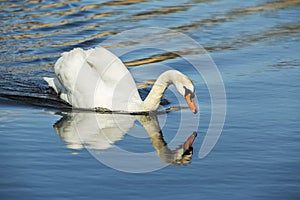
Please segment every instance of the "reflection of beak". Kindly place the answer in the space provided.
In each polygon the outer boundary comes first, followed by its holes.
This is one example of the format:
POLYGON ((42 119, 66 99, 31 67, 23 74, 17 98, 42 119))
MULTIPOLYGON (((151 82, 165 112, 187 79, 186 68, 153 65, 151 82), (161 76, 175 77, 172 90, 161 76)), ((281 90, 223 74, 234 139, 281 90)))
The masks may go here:
POLYGON ((187 93, 185 96, 186 101, 191 111, 195 114, 198 112, 197 106, 195 105, 194 98, 190 96, 192 95, 191 93, 187 93))
POLYGON ((194 132, 184 143, 181 147, 182 147, 181 152, 180 149, 176 149, 178 150, 176 159, 171 163, 179 166, 189 164, 192 158, 193 152, 193 146, 192 146, 194 141, 197 136, 197 132, 194 132), (181 155, 178 153, 182 153, 181 155))
POLYGON ((197 136, 197 132, 194 132, 185 142, 183 146, 184 148, 185 153, 187 151, 191 148, 192 148, 192 145, 194 141, 197 136))

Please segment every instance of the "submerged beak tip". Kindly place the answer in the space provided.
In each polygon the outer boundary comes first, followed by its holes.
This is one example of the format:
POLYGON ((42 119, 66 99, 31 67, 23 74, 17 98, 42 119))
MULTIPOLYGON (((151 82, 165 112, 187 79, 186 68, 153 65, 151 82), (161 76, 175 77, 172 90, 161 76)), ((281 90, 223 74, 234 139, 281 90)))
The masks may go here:
POLYGON ((194 132, 193 133, 194 137, 198 137, 196 136, 198 135, 196 131, 194 132))

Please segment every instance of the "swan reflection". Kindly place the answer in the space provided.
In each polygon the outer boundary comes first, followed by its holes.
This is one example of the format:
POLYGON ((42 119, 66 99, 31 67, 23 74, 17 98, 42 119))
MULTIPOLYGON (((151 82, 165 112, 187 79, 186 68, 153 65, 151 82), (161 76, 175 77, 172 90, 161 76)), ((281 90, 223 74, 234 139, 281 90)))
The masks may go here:
POLYGON ((164 163, 176 165, 184 165, 190 163, 191 159, 192 159, 193 149, 192 145, 197 134, 196 132, 192 133, 178 148, 171 150, 164 139, 157 116, 157 114, 143 115, 113 114, 101 114, 93 112, 72 112, 65 115, 58 121, 54 125, 55 130, 62 140, 66 142, 68 148, 78 150, 85 147, 89 149, 98 150, 108 150, 113 147, 115 143, 123 139, 125 135, 134 127, 136 121, 140 122, 140 123, 147 133, 149 138, 161 161, 164 163))

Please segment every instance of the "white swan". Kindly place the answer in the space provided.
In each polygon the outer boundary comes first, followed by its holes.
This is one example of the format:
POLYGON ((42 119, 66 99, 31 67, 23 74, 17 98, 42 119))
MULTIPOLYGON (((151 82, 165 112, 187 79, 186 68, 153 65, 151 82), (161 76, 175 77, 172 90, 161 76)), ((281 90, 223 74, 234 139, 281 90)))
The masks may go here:
POLYGON ((194 86, 192 82, 187 76, 176 70, 170 70, 165 72, 160 75, 154 84, 152 89, 144 101, 142 101, 137 89, 135 82, 130 73, 119 58, 109 51, 102 47, 86 50, 77 47, 69 52, 63 53, 61 57, 56 61, 54 68, 56 76, 55 78, 44 77, 44 80, 53 88, 60 98, 74 107, 79 108, 91 109, 98 108, 107 109, 113 111, 143 112, 156 110, 159 106, 163 93, 170 84, 174 84, 180 94, 184 96, 192 112, 197 114, 197 108, 194 102, 194 86))

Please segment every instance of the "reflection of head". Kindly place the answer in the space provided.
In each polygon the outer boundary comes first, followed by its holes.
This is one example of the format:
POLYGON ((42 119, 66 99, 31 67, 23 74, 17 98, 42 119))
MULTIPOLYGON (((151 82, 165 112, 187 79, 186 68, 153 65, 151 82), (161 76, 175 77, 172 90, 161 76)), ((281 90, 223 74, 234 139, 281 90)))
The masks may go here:
POLYGON ((162 162, 164 162, 168 164, 177 165, 184 165, 189 164, 192 158, 193 150, 192 146, 188 151, 184 151, 183 146, 182 144, 180 147, 179 147, 175 150, 171 150, 167 147, 169 146, 165 146, 158 151, 158 154, 162 162))
MULTIPOLYGON (((169 149, 169 148, 165 142, 164 143, 158 150, 158 148, 156 149, 159 156, 162 162, 169 164, 176 165, 185 165, 190 163, 192 158, 193 153, 193 149, 192 145, 194 141, 197 134, 195 131, 185 142, 185 143, 174 150, 169 149)), ((151 139, 152 143, 159 143, 159 140, 152 138, 151 139)), ((153 145, 158 147, 160 145, 156 144, 153 144, 153 145)), ((161 140, 163 141, 163 139, 161 136, 161 140)))

